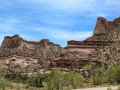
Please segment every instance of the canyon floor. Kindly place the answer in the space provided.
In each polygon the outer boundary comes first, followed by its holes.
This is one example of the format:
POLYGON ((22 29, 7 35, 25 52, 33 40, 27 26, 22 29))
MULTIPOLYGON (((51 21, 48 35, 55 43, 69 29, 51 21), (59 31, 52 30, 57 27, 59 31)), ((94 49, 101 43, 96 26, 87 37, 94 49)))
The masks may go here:
MULTIPOLYGON (((78 89, 73 89, 76 90, 107 90, 107 88, 110 88, 108 87, 96 87, 94 88, 90 88, 78 89)), ((113 90, 117 90, 118 86, 110 86, 111 89, 113 90)))

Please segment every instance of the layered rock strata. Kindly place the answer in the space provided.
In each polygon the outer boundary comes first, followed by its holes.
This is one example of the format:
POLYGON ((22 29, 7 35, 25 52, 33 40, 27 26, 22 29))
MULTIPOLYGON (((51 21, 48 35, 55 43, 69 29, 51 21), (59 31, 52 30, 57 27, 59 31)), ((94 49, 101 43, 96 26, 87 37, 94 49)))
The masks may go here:
POLYGON ((31 67, 36 70, 36 68, 42 69, 48 67, 49 67, 49 60, 53 60, 59 57, 59 55, 62 51, 63 49, 60 45, 56 44, 55 44, 51 42, 47 39, 43 39, 39 42, 31 41, 27 41, 23 39, 17 35, 15 35, 11 37, 10 36, 6 36, 3 41, 1 46, 0 53, 0 60, 5 60, 5 62, 10 62, 7 64, 5 64, 4 68, 9 68, 9 69, 11 68, 12 70, 16 69, 15 66, 18 65, 19 67, 19 71, 24 71, 24 69, 27 70, 29 69, 26 67, 31 67), (11 63, 12 58, 15 58, 15 63, 11 63), (34 62, 35 60, 35 64, 34 62), (10 63, 10 67, 9 65, 10 63))
POLYGON ((64 66, 68 66, 80 67, 90 62, 94 62, 101 66, 102 67, 108 65, 109 62, 109 65, 114 65, 118 64, 119 60, 120 52, 120 34, 120 17, 118 18, 117 18, 111 22, 112 21, 107 21, 106 19, 102 17, 98 17, 94 31, 92 36, 82 41, 78 41, 72 40, 67 42, 68 45, 64 48, 65 50, 66 51, 59 56, 60 58, 57 63, 57 65, 62 67, 64 66), (61 64, 59 64, 60 62, 61 60, 61 64), (69 61, 69 65, 68 64, 69 61), (84 62, 86 63, 83 63, 84 62))
MULTIPOLYGON (((35 66, 34 68, 36 68, 39 66, 40 68, 53 67, 59 67, 76 68, 80 68, 85 65, 91 62, 93 62, 97 64, 102 67, 104 67, 110 65, 115 65, 120 64, 120 22, 120 18, 116 18, 116 19, 112 21, 108 21, 104 18, 102 17, 98 17, 94 31, 92 36, 90 37, 89 37, 83 41, 78 41, 72 40, 67 42, 68 45, 64 48, 57 44, 55 44, 51 42, 47 39, 43 39, 39 42, 31 41, 27 41, 23 39, 17 35, 11 36, 13 37, 7 36, 5 37, 2 43, 0 50, 0 59, 3 60, 7 60, 5 61, 10 63, 6 65, 8 65, 8 67, 12 60, 16 63, 19 62, 25 63, 26 67, 35 66), (14 57, 15 59, 14 61, 13 59, 14 57), (32 63, 33 61, 34 63, 34 64, 32 63), (21 59, 22 57, 22 61, 21 59)), ((19 64, 23 67, 22 64, 19 64)), ((23 71, 24 69, 22 67, 22 69, 23 71)), ((14 66, 13 62, 12 65, 14 66)))

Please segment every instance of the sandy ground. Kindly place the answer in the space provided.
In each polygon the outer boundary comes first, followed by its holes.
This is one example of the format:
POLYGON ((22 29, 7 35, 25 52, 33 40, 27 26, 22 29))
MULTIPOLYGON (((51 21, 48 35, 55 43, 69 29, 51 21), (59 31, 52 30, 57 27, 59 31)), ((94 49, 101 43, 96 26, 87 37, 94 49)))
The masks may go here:
MULTIPOLYGON (((91 88, 79 89, 73 89, 76 90, 107 90, 108 87, 97 87, 95 88, 91 88)), ((109 86, 113 89, 111 90, 115 90, 119 87, 117 86, 109 86)))

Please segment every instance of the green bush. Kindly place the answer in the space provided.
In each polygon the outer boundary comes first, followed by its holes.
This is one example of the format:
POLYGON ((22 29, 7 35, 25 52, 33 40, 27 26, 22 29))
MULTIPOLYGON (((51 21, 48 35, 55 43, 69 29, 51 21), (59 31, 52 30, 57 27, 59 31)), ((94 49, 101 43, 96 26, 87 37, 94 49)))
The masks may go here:
POLYGON ((43 87, 42 83, 44 79, 44 76, 43 75, 31 74, 29 78, 28 84, 31 86, 39 87, 43 87))
POLYGON ((0 78, 0 89, 5 90, 6 87, 11 86, 10 82, 9 82, 3 78, 0 78))
POLYGON ((85 77, 83 78, 90 79, 91 83, 94 85, 100 85, 104 83, 106 83, 106 78, 105 74, 107 74, 105 72, 107 71, 103 68, 98 67, 97 64, 93 63, 90 63, 86 65, 82 68, 86 69, 89 74, 88 76, 82 75, 85 77))
POLYGON ((80 74, 78 73, 71 72, 65 73, 60 70, 62 69, 52 69, 52 71, 48 74, 47 74, 45 78, 45 82, 47 83, 48 89, 49 90, 56 90, 57 89, 62 90, 66 87, 72 86, 72 88, 76 88, 80 86, 82 82, 82 79, 80 74))

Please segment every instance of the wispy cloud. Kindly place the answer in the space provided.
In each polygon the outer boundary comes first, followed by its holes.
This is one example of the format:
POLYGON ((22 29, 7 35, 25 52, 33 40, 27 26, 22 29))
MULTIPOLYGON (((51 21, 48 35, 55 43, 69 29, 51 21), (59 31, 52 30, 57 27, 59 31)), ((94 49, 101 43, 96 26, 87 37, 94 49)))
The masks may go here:
MULTIPOLYGON (((102 16, 110 20, 112 20, 119 16, 120 14, 119 10, 120 6, 120 0, 72 0, 11 0, 13 1, 7 0, 0 0, 0 35, 3 40, 3 38, 4 36, 9 35, 19 34, 24 38, 28 40, 38 40, 43 38, 47 38, 52 40, 53 42, 61 44, 61 43, 66 43, 67 40, 73 40, 71 39, 78 40, 82 40, 92 35, 92 31, 94 30, 95 22, 96 24, 96 19, 98 16, 102 16)), ((62 44, 62 45, 66 45, 64 44, 62 44)))
POLYGON ((75 12, 75 10, 79 9, 80 10, 91 10, 92 8, 93 6, 94 8, 93 3, 97 2, 95 1, 97 0, 91 0, 87 1, 83 0, 31 0, 35 3, 38 3, 48 5, 46 6, 51 7, 49 9, 51 8, 63 10, 67 11, 65 10, 75 12))
POLYGON ((12 18, 0 18, 1 22, 0 23, 0 32, 11 32, 15 31, 15 27, 17 23, 18 23, 20 22, 16 19, 12 18))
POLYGON ((72 40, 70 39, 74 40, 72 39, 77 40, 82 40, 92 35, 92 31, 80 31, 82 32, 78 31, 73 30, 75 31, 64 30, 54 29, 50 28, 52 29, 48 28, 36 28, 33 30, 39 33, 43 33, 45 35, 46 33, 46 36, 49 36, 56 39, 61 40, 72 40))
POLYGON ((103 15, 108 14, 107 11, 107 10, 111 10, 109 9, 110 7, 112 11, 112 8, 120 7, 119 4, 120 6, 120 1, 118 0, 113 0, 115 1, 109 0, 100 1, 96 0, 91 0, 87 1, 83 0, 30 0, 34 3, 37 3, 43 6, 44 5, 46 6, 46 10, 56 11, 58 12, 60 11, 73 14, 85 15, 87 11, 88 12, 92 12, 87 15, 89 16, 90 14, 90 17, 92 13, 96 14, 97 15, 103 15))

